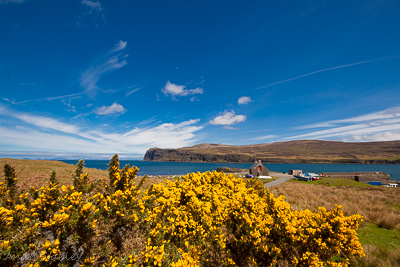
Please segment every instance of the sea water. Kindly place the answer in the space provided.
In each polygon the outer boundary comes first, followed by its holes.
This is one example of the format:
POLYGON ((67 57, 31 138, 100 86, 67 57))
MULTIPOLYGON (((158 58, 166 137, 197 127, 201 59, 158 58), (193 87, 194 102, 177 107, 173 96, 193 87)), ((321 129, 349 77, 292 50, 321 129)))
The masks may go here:
MULTIPOLYGON (((127 164, 131 166, 136 166, 140 169, 138 175, 184 175, 191 172, 200 172, 211 171, 221 167, 226 167, 247 169, 253 164, 249 163, 196 163, 174 162, 156 162, 132 160, 121 160, 120 163, 121 168, 127 164)), ((390 174, 391 180, 400 181, 400 165, 385 165, 363 164, 264 164, 270 171, 281 172, 287 172, 291 169, 299 169, 305 172, 321 173, 324 172, 354 172, 377 171, 381 171, 386 174, 390 174)), ((89 168, 95 168, 105 170, 108 168, 109 161, 103 160, 85 160, 85 166, 89 168)), ((73 160, 61 160, 64 162, 71 164, 77 164, 77 161, 73 160)))

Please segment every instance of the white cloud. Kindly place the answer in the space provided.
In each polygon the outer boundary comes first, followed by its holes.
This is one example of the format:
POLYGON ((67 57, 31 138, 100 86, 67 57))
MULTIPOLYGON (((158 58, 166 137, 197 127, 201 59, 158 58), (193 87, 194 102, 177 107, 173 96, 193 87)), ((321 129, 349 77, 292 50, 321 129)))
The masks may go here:
POLYGON ((368 114, 351 118, 339 120, 334 120, 323 122, 297 127, 297 129, 323 128, 326 127, 333 127, 339 124, 348 123, 356 123, 365 122, 378 121, 384 119, 396 118, 400 118, 400 107, 392 107, 394 108, 389 108, 384 110, 368 114))
POLYGON ((76 22, 76 26, 81 27, 85 27, 91 25, 95 27, 99 27, 99 22, 106 24, 105 13, 106 15, 105 9, 102 4, 98 0, 94 1, 90 0, 82 0, 81 3, 84 9, 84 13, 83 11, 79 16, 77 16, 76 22))
POLYGON ((66 110, 69 111, 76 112, 76 110, 75 106, 71 105, 71 101, 69 101, 71 100, 67 101, 64 99, 61 100, 64 105, 68 107, 66 110))
POLYGON ((111 52, 111 53, 125 49, 126 45, 127 45, 127 41, 122 41, 121 39, 115 46, 115 47, 111 52))
MULTIPOLYGON (((88 95, 93 97, 97 93, 98 89, 97 83, 102 76, 113 71, 123 67, 127 64, 126 58, 129 55, 125 54, 120 54, 113 56, 106 59, 101 60, 101 61, 94 64, 87 70, 83 73, 80 80, 80 84, 85 90, 88 95)), ((124 42, 123 49, 120 44, 122 41, 115 45, 123 50, 126 46, 126 42, 124 42)), ((115 52, 115 48, 105 55, 115 52)))
MULTIPOLYGON (((15 158, 24 159, 28 158, 29 159, 54 159, 56 160, 61 159, 74 160, 78 159, 93 160, 98 160, 100 159, 105 160, 109 160, 115 153, 87 153, 65 152, 56 152, 34 151, 0 151, 0 157, 15 158)), ((118 156, 120 160, 141 160, 144 156, 140 154, 124 153, 119 153, 118 156)))
POLYGON ((19 83, 20 86, 33 86, 37 84, 34 83, 19 83))
POLYGON ((210 124, 217 125, 231 125, 246 121, 246 116, 244 115, 235 115, 235 112, 233 111, 229 112, 226 112, 222 115, 216 117, 212 120, 210 120, 210 124))
POLYGON ((126 58, 129 56, 121 53, 110 57, 110 54, 114 53, 121 50, 125 49, 127 42, 119 41, 114 48, 104 55, 88 69, 81 75, 80 82, 81 87, 85 88, 84 92, 65 95, 59 96, 54 96, 36 99, 31 99, 18 102, 10 101, 7 97, 2 99, 13 104, 21 104, 29 102, 38 101, 50 101, 60 99, 75 97, 85 94, 90 95, 88 96, 93 97, 97 94, 98 88, 97 84, 100 78, 113 71, 123 67, 127 64, 126 58))
POLYGON ((285 83, 292 81, 312 75, 328 71, 355 66, 357 65, 375 62, 392 59, 400 57, 400 54, 395 54, 397 55, 389 55, 378 58, 352 63, 337 66, 318 70, 301 75, 291 78, 279 81, 272 83, 253 89, 254 90, 263 89, 280 84, 285 83))
POLYGON ((82 4, 88 7, 93 11, 93 10, 97 10, 99 12, 103 10, 101 3, 98 1, 82 0, 82 4))
POLYGON ((201 101, 196 97, 191 97, 190 100, 192 102, 201 101))
POLYGON ((225 126, 223 127, 222 128, 222 129, 233 130, 237 129, 237 128, 230 126, 225 126))
POLYGON ((272 139, 278 137, 275 135, 264 135, 266 136, 262 136, 251 139, 252 140, 265 140, 272 139))
POLYGON ((245 105, 253 101, 252 100, 250 97, 246 96, 243 96, 238 99, 238 104, 241 105, 245 105))
POLYGON ((3 115, 9 117, 16 118, 26 123, 42 128, 50 129, 62 132, 71 134, 75 134, 79 132, 80 128, 76 126, 68 124, 58 121, 58 120, 46 117, 34 115, 32 115, 28 113, 20 113, 11 111, 4 107, 0 107, 0 115, 3 115))
POLYGON ((110 106, 102 106, 94 110, 94 112, 98 115, 104 115, 121 113, 122 114, 126 112, 126 109, 121 105, 115 102, 110 106))
MULTIPOLYGON (((48 97, 43 98, 35 99, 26 100, 18 102, 13 101, 10 103, 14 104, 18 104, 17 105, 29 102, 40 101, 50 101, 54 100, 61 99, 61 100, 65 98, 76 98, 85 93, 76 93, 72 94, 64 95, 60 96, 48 97)), ((5 100, 7 99, 2 98, 5 100)), ((9 102, 11 101, 6 100, 9 102)))
POLYGON ((191 89, 185 89, 185 86, 183 85, 179 85, 171 83, 168 81, 165 86, 165 87, 161 89, 165 96, 172 95, 173 97, 176 96, 184 96, 196 94, 203 94, 203 89, 198 87, 199 88, 191 89))
POLYGON ((382 141, 391 141, 400 140, 400 131, 392 131, 390 132, 381 132, 376 134, 370 135, 356 135, 346 138, 341 139, 344 141, 355 142, 363 142, 382 141))
POLYGON ((18 4, 23 2, 26 0, 0 0, 0 4, 17 3, 15 4, 18 4))
POLYGON ((126 93, 125 97, 126 97, 140 90, 140 88, 136 88, 126 93))
POLYGON ((283 139, 332 139, 346 141, 384 141, 399 140, 400 120, 400 107, 393 107, 395 108, 390 108, 380 111, 364 115, 346 119, 326 121, 294 128, 298 130, 321 128, 326 128, 328 129, 319 130, 301 134, 285 138, 283 139))
POLYGON ((52 118, 34 115, 27 113, 20 113, 12 111, 0 106, 0 115, 9 119, 7 125, 15 125, 11 127, 7 127, 5 123, 0 126, 0 147, 14 147, 8 150, 38 151, 52 151, 82 153, 127 153, 144 154, 147 149, 151 147, 168 148, 177 148, 191 145, 197 141, 195 133, 204 127, 195 125, 201 120, 197 119, 185 121, 178 123, 160 123, 152 127, 137 128, 124 132, 106 132, 102 130, 93 130, 91 126, 88 129, 56 120, 52 118))

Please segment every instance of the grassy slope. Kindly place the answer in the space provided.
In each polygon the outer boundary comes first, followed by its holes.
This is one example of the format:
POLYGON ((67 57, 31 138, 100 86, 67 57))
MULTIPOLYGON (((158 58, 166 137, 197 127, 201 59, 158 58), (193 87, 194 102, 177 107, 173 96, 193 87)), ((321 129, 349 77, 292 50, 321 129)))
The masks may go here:
POLYGON ((376 224, 371 223, 367 223, 362 225, 358 232, 360 241, 363 245, 370 244, 377 246, 393 249, 400 248, 400 231, 396 230, 390 230, 383 228, 378 227, 376 224))
POLYGON ((292 182, 306 184, 322 185, 329 186, 336 186, 355 187, 359 187, 363 188, 368 187, 376 187, 365 183, 362 183, 352 180, 340 178, 322 178, 321 180, 315 181, 310 182, 297 180, 295 179, 289 181, 292 182))
MULTIPOLYGON (((298 162, 302 161, 319 162, 344 162, 383 161, 387 161, 392 162, 400 159, 400 141, 354 143, 313 140, 295 140, 297 141, 280 142, 276 143, 238 146, 233 146, 213 144, 202 144, 173 150, 186 155, 194 154, 211 155, 245 155, 255 159, 264 159, 265 161, 298 162)), ((158 150, 164 153, 163 158, 165 161, 169 158, 167 150, 158 150)))
MULTIPOLYGON (((18 179, 17 185, 19 189, 27 191, 32 186, 39 188, 42 186, 47 185, 52 171, 56 171, 56 177, 60 184, 67 185, 72 185, 73 181, 73 175, 76 169, 75 165, 65 163, 60 161, 40 160, 26 160, 18 159, 0 158, 0 165, 1 169, 0 174, 0 181, 3 181, 4 174, 3 167, 6 163, 13 167, 16 172, 16 176, 18 179)), ((92 168, 88 168, 84 167, 83 171, 88 172, 90 181, 94 181, 100 178, 108 179, 108 171, 92 168)), ((149 178, 144 182, 143 188, 148 188, 153 183, 165 182, 165 178, 149 178)))
POLYGON ((291 205, 292 208, 297 210, 308 209, 315 211, 321 206, 332 209, 336 203, 342 205, 346 215, 358 213, 364 216, 365 221, 360 226, 358 231, 360 241, 367 256, 361 259, 354 259, 355 266, 400 266, 400 188, 386 188, 369 185, 346 179, 325 178, 318 181, 309 182, 292 180, 288 183, 280 185, 272 189, 274 196, 284 195, 286 199, 291 205))
MULTIPOLYGON (((52 171, 55 171, 57 180, 62 184, 68 185, 72 184, 72 176, 77 166, 58 161, 40 160, 27 160, 17 159, 1 158, 0 160, 1 172, 3 178, 3 166, 7 163, 15 169, 18 180, 18 184, 20 188, 25 190, 32 186, 39 187, 47 184, 52 171)), ((104 176, 104 178, 108 177, 108 172, 103 170, 96 169, 92 169, 84 168, 84 172, 89 171, 89 179, 94 180, 104 176)))

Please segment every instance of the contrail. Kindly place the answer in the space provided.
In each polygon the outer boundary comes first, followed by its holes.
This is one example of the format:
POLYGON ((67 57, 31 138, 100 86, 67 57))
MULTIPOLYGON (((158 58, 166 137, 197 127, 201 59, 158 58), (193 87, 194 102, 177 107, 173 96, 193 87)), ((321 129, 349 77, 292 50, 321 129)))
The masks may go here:
POLYGON ((291 78, 279 81, 262 86, 256 88, 250 89, 245 90, 227 95, 217 98, 215 98, 211 101, 214 101, 237 95, 238 93, 242 93, 250 91, 262 89, 274 86, 280 84, 288 82, 319 73, 332 70, 349 67, 353 66, 358 65, 369 63, 386 60, 400 57, 400 54, 395 54, 393 55, 389 55, 373 59, 352 63, 342 65, 323 69, 315 71, 298 76, 291 78))
POLYGON ((400 53, 396 55, 391 55, 373 59, 369 60, 362 61, 354 63, 347 64, 319 70, 315 71, 305 74, 291 78, 280 81, 275 82, 270 84, 255 88, 249 90, 256 90, 270 87, 276 85, 284 83, 295 80, 312 75, 323 72, 342 68, 358 65, 368 63, 385 60, 391 59, 395 58, 400 57, 400 53))
POLYGON ((83 93, 74 93, 76 94, 72 94, 66 95, 53 97, 49 97, 37 99, 25 100, 20 102, 14 103, 16 102, 10 102, 13 104, 17 104, 15 105, 22 104, 28 102, 36 101, 40 101, 44 100, 49 101, 57 99, 61 99, 62 98, 75 96, 85 94, 83 93))

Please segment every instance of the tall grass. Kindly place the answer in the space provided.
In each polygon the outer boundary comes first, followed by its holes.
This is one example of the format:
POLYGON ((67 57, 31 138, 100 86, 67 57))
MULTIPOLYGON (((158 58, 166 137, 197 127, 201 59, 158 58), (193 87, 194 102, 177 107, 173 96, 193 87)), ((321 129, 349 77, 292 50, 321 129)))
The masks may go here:
MULTIPOLYGON (((68 164, 60 161, 44 160, 28 160, 20 159, 0 158, 0 167, 4 166, 6 163, 12 166, 15 170, 19 181, 17 186, 19 190, 27 191, 31 186, 35 186, 37 188, 47 185, 49 177, 53 171, 55 171, 57 179, 63 185, 73 185, 73 175, 76 169, 76 165, 68 164)), ((92 168, 83 167, 83 173, 89 172, 89 181, 93 182, 100 178, 103 178, 105 182, 108 182, 108 171, 92 168)), ((144 192, 151 184, 157 184, 165 181, 165 178, 160 177, 158 178, 147 178, 142 187, 144 192)), ((5 177, 2 167, 0 170, 0 178, 5 177)))
MULTIPOLYGON (((336 204, 343 205, 343 210, 346 215, 355 214, 363 215, 365 221, 376 225, 380 227, 396 231, 400 230, 400 190, 397 188, 388 188, 368 186, 332 186, 312 184, 289 182, 272 188, 271 191, 276 196, 284 195, 293 210, 303 210, 308 209, 315 212, 320 205, 330 209, 336 204)), ((396 245, 385 237, 382 237, 378 243, 371 243, 367 242, 363 244, 364 252, 367 257, 352 257, 350 266, 373 267, 391 267, 400 266, 400 247, 396 245)), ((373 236, 380 233, 373 232, 369 230, 368 233, 373 236)))
POLYGON ((368 244, 363 246, 366 257, 357 257, 351 258, 351 266, 368 267, 392 267, 400 266, 400 248, 390 250, 374 245, 368 244))
POLYGON ((272 193, 276 196, 284 195, 293 210, 303 210, 308 209, 314 212, 321 206, 326 207, 328 210, 334 208, 334 204, 339 204, 343 206, 343 210, 346 215, 357 214, 364 216, 364 220, 374 223, 383 228, 390 229, 400 228, 400 212, 395 208, 400 206, 400 190, 396 188, 366 187, 336 186, 321 186, 312 184, 296 183, 286 183, 271 189, 272 193))
MULTIPOLYGON (((53 171, 55 171, 57 179, 61 184, 68 185, 72 185, 72 177, 77 166, 59 161, 45 160, 26 160, 20 159, 0 158, 0 166, 7 164, 11 165, 16 170, 16 176, 19 178, 18 189, 27 191, 31 186, 35 186, 37 188, 47 185, 48 179, 53 171)), ((102 177, 107 178, 109 173, 105 170, 95 169, 83 167, 83 173, 89 171, 89 177, 90 181, 94 181, 102 177)), ((3 178, 3 172, 1 168, 1 175, 3 178)))

